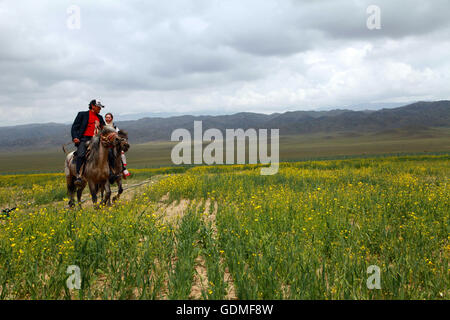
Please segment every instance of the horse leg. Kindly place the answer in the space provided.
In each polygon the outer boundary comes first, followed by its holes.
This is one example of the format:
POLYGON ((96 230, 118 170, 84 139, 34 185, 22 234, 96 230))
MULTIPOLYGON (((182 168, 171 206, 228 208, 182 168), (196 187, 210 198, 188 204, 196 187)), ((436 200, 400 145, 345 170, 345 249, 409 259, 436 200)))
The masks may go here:
POLYGON ((119 179, 117 180, 118 188, 118 193, 117 195, 113 197, 112 201, 114 202, 118 200, 119 200, 120 196, 123 192, 122 182, 121 180, 123 179, 119 179))
POLYGON ((81 209, 81 200, 82 194, 84 187, 79 187, 77 191, 77 199, 79 208, 81 209))
POLYGON ((110 200, 111 196, 111 188, 108 179, 104 186, 105 192, 105 197, 103 201, 103 203, 109 205, 111 204, 110 200))
POLYGON ((74 183, 74 177, 72 176, 68 176, 66 177, 67 189, 69 198, 69 202, 68 204, 70 208, 74 207, 75 205, 74 196, 76 189, 76 187, 74 183))
POLYGON ((96 209, 98 209, 97 201, 98 185, 90 181, 89 183, 89 187, 93 204, 96 209))

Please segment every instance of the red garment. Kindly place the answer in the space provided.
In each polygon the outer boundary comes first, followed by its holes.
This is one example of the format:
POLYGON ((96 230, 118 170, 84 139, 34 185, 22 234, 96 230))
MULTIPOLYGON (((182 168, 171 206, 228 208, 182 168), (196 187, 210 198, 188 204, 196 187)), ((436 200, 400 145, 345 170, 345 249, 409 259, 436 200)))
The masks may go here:
POLYGON ((89 112, 89 117, 88 124, 85 131, 83 135, 92 137, 93 136, 97 133, 97 127, 99 124, 100 123, 96 113, 91 110, 89 112))

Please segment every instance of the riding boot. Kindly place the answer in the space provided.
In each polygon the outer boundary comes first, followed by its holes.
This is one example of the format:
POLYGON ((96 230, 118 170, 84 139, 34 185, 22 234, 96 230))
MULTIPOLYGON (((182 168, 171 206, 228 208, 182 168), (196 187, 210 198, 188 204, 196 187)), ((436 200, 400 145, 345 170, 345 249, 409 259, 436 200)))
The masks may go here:
POLYGON ((79 187, 80 186, 82 185, 82 181, 81 176, 78 172, 77 175, 74 181, 74 184, 79 187))
POLYGON ((126 162, 125 164, 122 160, 122 175, 124 179, 128 179, 126 178, 131 175, 129 171, 128 171, 126 167, 126 162))

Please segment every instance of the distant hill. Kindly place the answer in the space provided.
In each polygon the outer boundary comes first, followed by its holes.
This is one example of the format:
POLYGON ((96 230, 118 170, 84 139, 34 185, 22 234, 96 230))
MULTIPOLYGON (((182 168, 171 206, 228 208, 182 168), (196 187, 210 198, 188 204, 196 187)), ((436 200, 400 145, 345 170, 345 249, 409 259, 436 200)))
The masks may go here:
MULTIPOLYGON (((196 116, 188 115, 165 118, 159 117, 150 117, 129 121, 121 121, 116 123, 119 127, 128 131, 131 143, 142 143, 152 141, 168 141, 173 130, 184 127, 192 132, 194 120, 203 120, 203 130, 210 128, 226 129, 249 128, 276 128, 280 129, 280 135, 303 134, 322 132, 326 133, 341 132, 353 134, 373 132, 373 133, 394 132, 406 134, 422 131, 431 127, 450 127, 450 100, 431 102, 417 102, 405 106, 374 111, 370 110, 358 111, 345 110, 315 111, 297 111, 281 113, 276 113, 268 115, 255 113, 243 112, 230 115, 210 116, 196 116)), ((30 149, 41 149, 59 146, 70 141, 70 125, 48 123, 46 124, 34 124, 5 127, 0 127, 0 150, 7 151, 30 149)))

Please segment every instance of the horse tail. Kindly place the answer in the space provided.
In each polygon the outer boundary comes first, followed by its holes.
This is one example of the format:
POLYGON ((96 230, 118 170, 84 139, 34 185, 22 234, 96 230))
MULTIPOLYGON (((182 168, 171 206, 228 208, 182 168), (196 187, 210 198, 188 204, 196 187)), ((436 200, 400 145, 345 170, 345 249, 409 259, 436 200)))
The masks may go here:
POLYGON ((62 145, 62 149, 66 156, 69 152, 66 150, 66 146, 72 143, 73 142, 70 142, 62 145))

